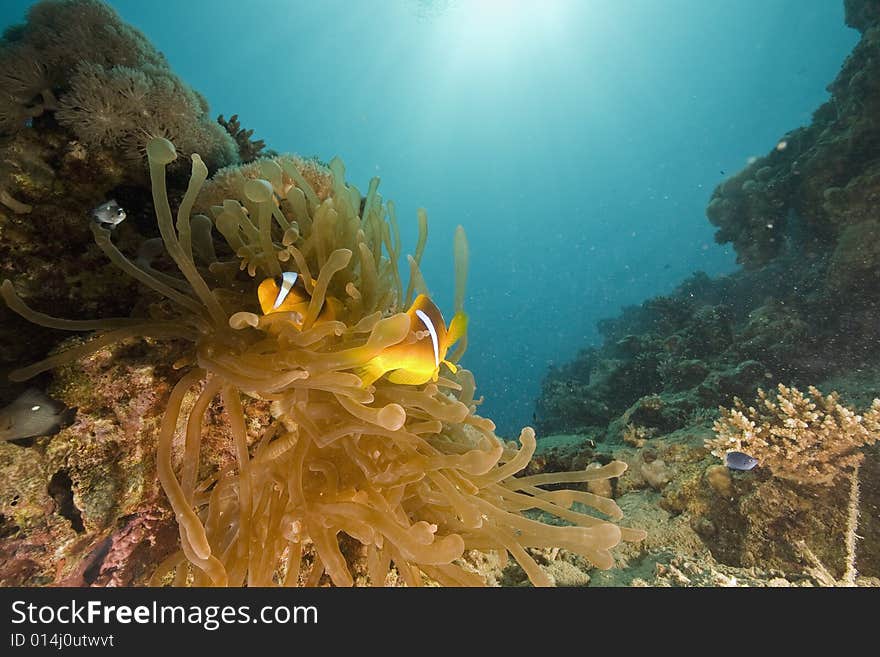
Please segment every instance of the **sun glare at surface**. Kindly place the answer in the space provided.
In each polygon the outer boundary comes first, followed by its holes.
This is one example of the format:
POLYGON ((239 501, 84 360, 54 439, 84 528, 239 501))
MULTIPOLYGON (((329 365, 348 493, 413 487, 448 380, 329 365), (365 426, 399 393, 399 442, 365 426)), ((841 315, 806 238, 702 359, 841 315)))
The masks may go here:
POLYGON ((446 15, 442 27, 452 52, 457 57, 465 57, 476 64, 498 63, 503 64, 524 50, 549 47, 564 28, 571 0, 469 0, 452 6, 446 15))

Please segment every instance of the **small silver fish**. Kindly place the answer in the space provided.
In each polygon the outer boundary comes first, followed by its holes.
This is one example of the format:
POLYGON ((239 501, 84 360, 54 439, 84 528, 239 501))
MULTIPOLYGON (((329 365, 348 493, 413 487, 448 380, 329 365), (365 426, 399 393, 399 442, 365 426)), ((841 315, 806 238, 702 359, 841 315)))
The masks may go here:
POLYGON ((729 469, 743 471, 747 471, 753 469, 758 463, 757 459, 745 453, 737 451, 733 451, 725 454, 724 463, 729 469))
POLYGON ((99 224, 107 224, 112 228, 122 222, 127 216, 125 211, 114 198, 100 205, 91 211, 91 215, 94 221, 99 224))
POLYGON ((36 388, 29 388, 16 399, 0 411, 0 440, 13 440, 38 436, 51 435, 73 419, 76 409, 65 409, 64 405, 50 398, 36 388))

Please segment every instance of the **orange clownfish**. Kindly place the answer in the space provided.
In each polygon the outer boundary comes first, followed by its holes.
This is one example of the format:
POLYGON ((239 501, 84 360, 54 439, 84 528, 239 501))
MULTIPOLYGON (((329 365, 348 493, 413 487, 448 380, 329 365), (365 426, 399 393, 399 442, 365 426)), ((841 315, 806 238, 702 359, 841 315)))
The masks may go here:
POLYGON ((385 349, 357 371, 362 380, 364 386, 368 386, 387 373, 390 382, 406 385, 416 385, 438 380, 440 364, 444 362, 454 374, 458 367, 445 359, 449 347, 465 334, 467 327, 467 316, 462 311, 455 315, 448 329, 439 309, 427 295, 420 294, 407 312, 410 319, 410 331, 419 336, 415 341, 398 343, 385 349))
MULTIPOLYGON (((301 329, 306 314, 308 310, 311 298, 305 288, 302 278, 297 272, 286 271, 280 277, 264 279, 256 291, 263 315, 282 312, 294 313, 292 322, 296 328, 301 329)), ((334 297, 327 297, 315 323, 335 320, 342 309, 342 303, 334 297)), ((316 281, 312 280, 312 286, 316 281)))

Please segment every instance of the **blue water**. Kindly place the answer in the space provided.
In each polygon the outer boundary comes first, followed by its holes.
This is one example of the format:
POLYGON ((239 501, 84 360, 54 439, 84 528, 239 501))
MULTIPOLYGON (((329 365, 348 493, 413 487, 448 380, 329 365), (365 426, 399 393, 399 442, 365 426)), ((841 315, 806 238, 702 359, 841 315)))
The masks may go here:
MULTIPOLYGON (((234 113, 274 150, 345 159, 349 180, 363 190, 371 176, 382 176, 381 191, 396 202, 406 247, 414 247, 416 208, 427 208, 431 232, 423 269, 434 297, 452 314, 452 234, 457 223, 465 225, 472 249, 467 308, 471 316, 470 349, 465 359, 487 400, 483 409, 509 435, 528 422, 548 364, 565 361, 598 338, 594 324, 625 306, 668 291, 695 269, 718 275, 736 269, 731 250, 715 245, 704 210, 715 184, 769 150, 784 133, 808 122, 858 35, 844 26, 842 0, 555 0, 393 1, 371 0, 299 1, 289 0, 115 0, 111 3, 125 20, 142 30, 165 54, 176 73, 207 97, 215 115, 234 113)), ((30 1, 2 0, 0 26, 20 21, 30 1)))

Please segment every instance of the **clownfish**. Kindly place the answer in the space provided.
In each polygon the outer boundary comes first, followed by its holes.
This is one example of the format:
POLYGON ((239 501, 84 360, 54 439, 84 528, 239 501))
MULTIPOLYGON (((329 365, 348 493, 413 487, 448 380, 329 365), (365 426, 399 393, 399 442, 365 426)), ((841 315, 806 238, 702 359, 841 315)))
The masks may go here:
MULTIPOLYGON (((296 328, 301 329, 310 304, 311 298, 304 285, 302 277, 296 272, 288 271, 275 278, 265 278, 258 287, 257 294, 262 311, 264 315, 282 312, 293 313, 292 322, 296 328)), ((334 297, 326 297, 322 308, 315 323, 335 320, 342 310, 342 303, 334 297)), ((312 286, 316 283, 312 279, 312 286)))
POLYGON ((445 363, 454 374, 458 367, 445 359, 449 347, 464 335, 467 328, 467 315, 460 311, 455 315, 448 329, 439 309, 427 295, 420 294, 407 312, 410 319, 410 331, 416 334, 417 340, 410 342, 404 342, 388 347, 356 371, 366 387, 387 373, 389 382, 406 385, 417 385, 437 380, 441 363, 445 363))

